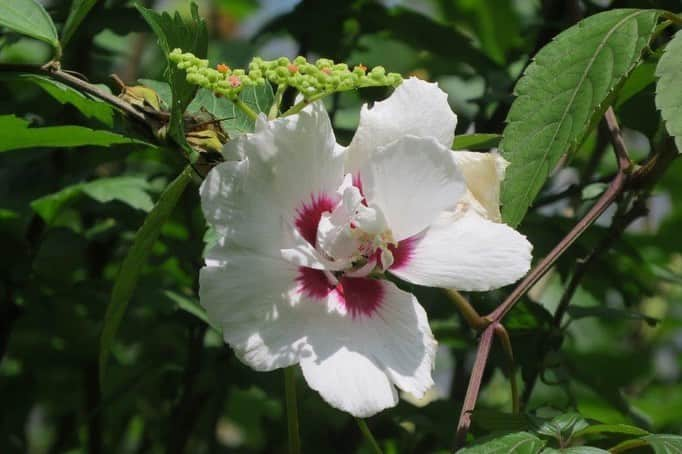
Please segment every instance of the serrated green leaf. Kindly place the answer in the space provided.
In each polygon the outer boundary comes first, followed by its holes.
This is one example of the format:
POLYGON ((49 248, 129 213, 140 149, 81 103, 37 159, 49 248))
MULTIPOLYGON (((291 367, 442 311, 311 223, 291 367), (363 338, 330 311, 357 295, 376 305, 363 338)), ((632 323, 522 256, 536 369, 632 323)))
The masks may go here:
POLYGON ((101 203, 117 200, 134 208, 149 212, 153 207, 153 202, 148 193, 150 186, 145 179, 138 177, 121 176, 119 177, 103 178, 89 182, 73 185, 53 194, 42 197, 31 202, 31 208, 42 217, 47 224, 51 224, 63 209, 67 205, 82 194, 87 196, 101 203))
POLYGON ((633 426, 625 424, 596 424, 585 428, 575 433, 573 437, 578 438, 591 435, 612 434, 618 434, 640 436, 649 434, 649 432, 643 429, 633 426))
POLYGON ((104 382, 108 355, 128 304, 136 287, 140 275, 164 224, 172 212, 184 190, 192 178, 192 169, 188 165, 179 176, 168 185, 136 234, 132 245, 120 268, 113 287, 110 301, 105 315, 103 328, 100 340, 99 363, 100 383, 104 382))
POLYGON ((502 136, 498 134, 487 134, 481 133, 479 134, 471 134, 455 136, 452 147, 453 150, 485 150, 497 147, 502 139, 502 136))
POLYGON ((0 131, 12 131, 12 134, 4 135, 0 145, 0 152, 30 148, 57 148, 87 146, 97 146, 106 147, 118 144, 146 144, 145 142, 120 135, 109 131, 92 129, 79 126, 56 126, 31 128, 28 121, 11 115, 2 115, 0 119, 0 131))
POLYGON ((64 46, 65 48, 85 17, 96 3, 98 0, 73 0, 69 14, 62 30, 61 40, 63 48, 64 46))
POLYGON ((655 454, 678 454, 682 453, 682 436, 669 434, 653 434, 641 438, 646 441, 653 450, 655 454))
POLYGON ((2 0, 0 3, 0 26, 4 26, 14 31, 45 42, 51 45, 56 49, 60 47, 56 28, 52 20, 41 4, 36 0, 2 0))
MULTIPOLYGON (((198 15, 198 8, 195 3, 191 3, 191 17, 184 20, 177 11, 173 16, 165 12, 160 14, 136 4, 136 7, 152 29, 157 37, 159 45, 167 57, 173 49, 180 48, 185 52, 190 52, 200 58, 206 58, 208 43, 208 34, 205 21, 198 15)), ((169 135, 192 156, 193 152, 185 140, 183 114, 195 95, 198 87, 187 82, 185 72, 179 69, 173 64, 168 64, 165 75, 171 89, 172 99, 170 106, 171 116, 169 124, 169 135)))
POLYGON ((669 134, 674 137, 678 152, 682 152, 682 79, 679 74, 682 74, 682 29, 675 34, 673 39, 668 43, 662 56, 656 68, 656 75, 658 79, 655 100, 657 108, 661 111, 662 116, 669 134))
POLYGON ((510 453, 525 454, 535 454, 540 453, 545 444, 545 442, 529 432, 519 432, 506 435, 483 443, 459 450, 458 454, 506 454, 510 453))
POLYGON ((114 122, 114 111, 110 104, 100 100, 95 99, 79 91, 60 82, 35 74, 15 73, 1 74, 0 76, 3 80, 27 82, 37 85, 61 104, 70 104, 80 111, 84 116, 95 119, 107 126, 112 127, 114 122))
POLYGON ((542 423, 536 430, 537 433, 543 435, 559 440, 562 445, 568 444, 576 432, 578 432, 589 426, 589 423, 580 415, 576 413, 567 413, 558 416, 549 421, 542 423))
POLYGON ((513 226, 518 225, 562 155, 572 153, 581 144, 587 133, 606 109, 615 91, 640 61, 642 52, 647 46, 655 29, 660 12, 651 10, 616 9, 591 16, 563 32, 541 50, 527 69, 515 88, 516 98, 508 115, 501 145, 503 156, 511 163, 507 170, 502 192, 503 220, 513 226))

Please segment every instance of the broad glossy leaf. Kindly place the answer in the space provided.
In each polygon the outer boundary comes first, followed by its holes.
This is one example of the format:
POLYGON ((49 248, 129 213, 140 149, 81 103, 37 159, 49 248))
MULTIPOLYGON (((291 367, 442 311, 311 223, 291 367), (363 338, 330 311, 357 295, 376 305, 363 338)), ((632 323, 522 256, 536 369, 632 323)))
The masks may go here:
MULTIPOLYGON (((167 57, 174 48, 180 48, 185 52, 190 52, 200 58, 205 58, 207 53, 208 39, 208 34, 205 21, 199 16, 197 4, 191 3, 191 18, 184 19, 177 11, 173 16, 165 12, 160 14, 139 5, 135 5, 156 35, 159 45, 167 57)), ((190 84, 186 81, 186 73, 182 70, 177 69, 174 64, 169 64, 166 70, 166 78, 171 88, 172 98, 170 105, 171 117, 169 125, 169 135, 191 155, 192 151, 187 144, 184 136, 183 113, 194 97, 197 90, 196 85, 190 84)))
POLYGON ((0 25, 17 32, 45 42, 51 45, 55 48, 59 48, 59 42, 56 29, 52 20, 42 5, 38 0, 2 0, 0 3, 0 25))
POLYGON ((60 191, 35 200, 31 204, 32 209, 38 213, 48 225, 54 221, 63 208, 82 194, 100 202, 104 203, 116 200, 138 209, 149 212, 152 208, 154 203, 148 193, 150 185, 144 178, 124 176, 120 177, 103 178, 89 182, 70 186, 60 191))
POLYGON ((535 454, 540 453, 545 444, 545 442, 529 432, 519 432, 510 434, 479 444, 458 451, 459 454, 505 454, 512 453, 523 454, 535 454))
POLYGON ((137 285, 138 280, 147 260, 164 224, 172 212, 185 188, 192 178, 192 169, 188 165, 177 178, 168 185, 136 234, 132 245, 121 265, 113 287, 110 301, 105 315, 104 324, 100 340, 99 365, 100 383, 103 383, 106 372, 106 364, 111 347, 128 304, 137 285))
POLYGON ((497 134, 487 134, 482 133, 476 134, 459 135, 455 137, 452 147, 455 150, 485 150, 497 147, 502 139, 502 136, 497 134))
POLYGON ((642 52, 647 47, 655 28, 660 12, 651 10, 617 9, 589 17, 559 35, 539 52, 518 83, 515 89, 516 98, 508 115, 501 145, 503 156, 510 162, 503 185, 502 200, 504 221, 513 226, 518 225, 551 172, 564 154, 570 154, 581 144, 587 133, 607 108, 616 90, 640 61, 642 52))
POLYGON ((12 134, 5 134, 0 142, 0 152, 12 150, 31 148, 57 148, 87 146, 97 146, 106 147, 118 144, 146 144, 144 142, 104 130, 96 130, 79 126, 56 126, 32 128, 26 120, 10 115, 0 116, 0 131, 12 131, 12 134))
POLYGON ((674 137, 678 152, 682 152, 682 77, 679 76, 682 74, 682 30, 679 30, 668 44, 656 68, 656 75, 658 79, 655 99, 657 108, 660 110, 669 134, 674 137))
POLYGON ((110 104, 100 100, 95 99, 81 92, 58 81, 34 74, 16 73, 10 73, 1 76, 3 80, 13 80, 29 82, 38 86, 56 100, 62 104, 69 104, 73 106, 88 118, 93 118, 110 127, 114 124, 114 111, 110 104))
POLYGON ((73 0, 69 14, 62 30, 61 42, 63 47, 65 47, 73 36, 76 31, 85 17, 96 3, 98 0, 73 0))

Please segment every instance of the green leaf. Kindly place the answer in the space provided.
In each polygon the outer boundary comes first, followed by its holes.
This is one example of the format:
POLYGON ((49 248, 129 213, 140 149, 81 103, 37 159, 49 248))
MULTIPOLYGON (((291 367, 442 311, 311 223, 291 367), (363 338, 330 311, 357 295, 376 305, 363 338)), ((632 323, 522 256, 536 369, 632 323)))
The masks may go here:
POLYGON ((547 448, 542 451, 541 454, 609 454, 609 451, 599 448, 587 446, 578 446, 576 447, 572 447, 560 449, 551 448, 547 448))
POLYGON ((590 435, 613 434, 631 435, 638 436, 647 435, 650 433, 643 429, 633 426, 625 424, 595 424, 597 425, 592 425, 574 433, 574 437, 578 438, 590 435))
POLYGON ((612 320, 620 319, 633 320, 642 320, 653 327, 661 320, 636 312, 615 308, 600 306, 570 306, 567 311, 571 317, 575 319, 579 319, 589 317, 595 317, 612 320))
POLYGON ((96 3, 98 0, 73 0, 69 14, 62 30, 61 42, 63 47, 65 47, 73 36, 76 31, 85 17, 96 3))
POLYGON ((209 320, 205 309, 199 305, 198 301, 187 297, 172 291, 167 290, 163 293, 178 306, 178 308, 198 318, 207 324, 218 333, 222 333, 220 329, 217 325, 212 324, 209 320))
POLYGON ((503 136, 496 134, 486 134, 482 133, 480 134, 474 134, 460 135, 455 137, 452 147, 453 150, 485 150, 497 147, 503 136))
POLYGON ((581 144, 588 132, 606 110, 616 90, 637 65, 653 34, 660 12, 651 10, 616 9, 591 16, 565 31, 540 50, 515 87, 516 98, 509 112, 501 146, 503 156, 510 162, 503 185, 502 200, 504 221, 513 226, 518 225, 551 172, 564 154, 571 154, 581 144))
POLYGON ((57 148, 87 146, 97 146, 106 147, 117 144, 142 144, 151 145, 139 140, 133 139, 111 132, 103 130, 96 130, 79 126, 57 126, 34 128, 29 128, 29 121, 10 115, 2 115, 0 119, 0 131, 12 131, 12 134, 6 135, 0 143, 0 152, 30 148, 57 148))
POLYGON ((656 69, 656 75, 658 78, 655 101, 657 107, 660 111, 669 134, 674 137, 678 152, 682 152, 682 79, 679 74, 682 74, 682 29, 675 34, 672 40, 668 43, 656 69))
POLYGON ((41 4, 38 0, 2 0, 0 3, 0 26, 4 26, 14 31, 45 42, 51 45, 56 49, 60 49, 56 28, 52 20, 41 4))
POLYGON ((105 315, 103 328, 100 340, 99 365, 100 383, 103 383, 106 372, 106 365, 109 353, 117 331, 131 297, 134 291, 143 268, 160 233, 162 227, 172 212, 185 188, 192 178, 192 168, 188 165, 177 178, 168 185, 136 234, 132 245, 120 268, 113 287, 110 301, 105 315))
POLYGON ((539 453, 545 444, 545 442, 529 432, 519 432, 510 434, 466 448, 459 450, 457 454, 506 454, 510 453, 521 454, 534 454, 539 453))
POLYGON ((101 203, 117 200, 134 208, 149 212, 153 207, 153 202, 147 191, 151 188, 149 184, 144 178, 123 176, 119 177, 103 178, 89 182, 73 185, 53 194, 42 197, 31 202, 31 208, 42 217, 47 224, 51 224, 67 205, 83 194, 101 203))
POLYGON ((556 417, 550 421, 545 422, 540 425, 537 430, 537 433, 543 435, 557 439, 561 445, 565 445, 569 443, 575 433, 580 431, 589 426, 589 423, 580 415, 576 413, 567 413, 556 417))
POLYGON ((53 80, 49 78, 34 74, 16 73, 1 74, 0 77, 4 80, 26 82, 32 83, 37 85, 61 104, 70 104, 80 111, 84 116, 95 119, 107 126, 112 127, 114 122, 114 111, 110 104, 103 101, 95 99, 81 92, 58 81, 53 80))
POLYGON ((653 434, 644 437, 641 439, 646 441, 653 450, 655 454, 678 454, 682 453, 682 436, 669 434, 653 434))
MULTIPOLYGON (((207 53, 208 39, 208 34, 205 22, 199 15, 197 4, 191 3, 191 18, 185 20, 177 11, 174 16, 164 12, 160 14, 136 4, 137 8, 154 32, 157 37, 159 45, 167 57, 173 49, 180 48, 185 52, 190 52, 200 58, 205 58, 207 53)), ((168 64, 165 74, 171 89, 172 99, 170 106, 171 116, 169 124, 169 135, 192 156, 193 152, 186 142, 184 135, 183 114, 187 107, 195 96, 197 89, 196 85, 190 84, 186 81, 186 75, 184 71, 179 69, 173 64, 168 64)))
MULTIPOLYGON (((211 91, 203 88, 198 90, 196 96, 187 108, 188 113, 197 113, 204 109, 219 119, 224 130, 232 137, 247 132, 253 131, 255 122, 232 102, 224 97, 215 97, 211 91)), ((267 83, 265 86, 245 87, 240 95, 241 99, 250 107, 257 112, 268 112, 274 98, 272 87, 267 83)), ((171 101, 171 93, 169 85, 164 82, 147 79, 139 79, 140 83, 155 90, 163 102, 169 105, 171 101)))

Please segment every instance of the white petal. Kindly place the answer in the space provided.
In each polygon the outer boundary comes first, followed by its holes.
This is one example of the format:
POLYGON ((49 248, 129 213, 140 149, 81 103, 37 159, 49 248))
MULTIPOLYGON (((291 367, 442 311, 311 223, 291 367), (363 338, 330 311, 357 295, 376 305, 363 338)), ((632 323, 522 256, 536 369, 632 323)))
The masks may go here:
POLYGON ((299 114, 268 122, 262 116, 257 120, 255 133, 242 135, 233 141, 231 147, 233 154, 246 157, 243 161, 222 163, 211 170, 201 188, 202 206, 206 219, 222 240, 220 244, 226 247, 238 247, 273 257, 292 256, 306 258, 300 262, 313 266, 314 259, 306 248, 306 240, 295 234, 297 218, 302 208, 314 201, 324 199, 332 203, 339 197, 335 192, 343 180, 344 150, 336 144, 327 113, 321 104, 315 103, 299 114), (280 249, 294 250, 280 254, 280 249))
POLYGON ((409 257, 390 270, 395 275, 409 282, 420 285, 454 288, 467 291, 487 291, 513 283, 524 275, 530 267, 532 246, 525 237, 507 225, 486 220, 474 211, 470 210, 462 214, 445 213, 422 236, 414 241, 409 257))
POLYGON ((505 174, 505 170, 509 163, 497 153, 486 153, 462 151, 455 151, 452 155, 467 184, 468 192, 468 201, 475 210, 488 219, 499 222, 501 218, 500 209, 500 186, 505 174))
POLYGON ((266 371, 288 366, 297 363, 302 352, 305 348, 304 322, 306 318, 305 309, 315 310, 315 305, 306 306, 302 303, 294 307, 291 295, 297 285, 296 280, 297 268, 282 261, 253 256, 233 256, 229 262, 219 267, 204 267, 200 273, 200 304, 206 308, 209 319, 222 328, 224 339, 235 351, 238 357, 249 366, 257 370, 266 371))
POLYGON ((451 156, 452 152, 432 138, 420 138, 413 136, 406 136, 378 150, 366 163, 360 172, 364 192, 369 204, 376 204, 383 213, 396 241, 409 237, 421 231, 433 222, 442 210, 454 207, 466 189, 464 179, 458 170, 451 156))
POLYGON ((349 172, 355 173, 379 146, 384 146, 405 135, 412 135, 420 137, 432 137, 449 149, 452 145, 457 117, 452 111, 447 101, 447 94, 440 89, 437 83, 430 83, 411 77, 396 88, 393 94, 384 101, 378 102, 370 109, 363 105, 358 129, 349 146, 346 167, 349 172))
MULTIPOLYGON (((325 400, 335 407, 359 417, 367 417, 396 404, 398 399, 394 386, 420 396, 433 385, 431 375, 436 347, 425 312, 413 295, 398 289, 395 285, 387 281, 377 281, 381 288, 381 302, 372 314, 363 314, 353 317, 331 313, 309 329, 308 343, 311 349, 311 356, 302 356, 301 365, 306 380, 311 387, 319 392, 325 400)), ((343 280, 346 297, 352 294, 347 279, 343 280)))

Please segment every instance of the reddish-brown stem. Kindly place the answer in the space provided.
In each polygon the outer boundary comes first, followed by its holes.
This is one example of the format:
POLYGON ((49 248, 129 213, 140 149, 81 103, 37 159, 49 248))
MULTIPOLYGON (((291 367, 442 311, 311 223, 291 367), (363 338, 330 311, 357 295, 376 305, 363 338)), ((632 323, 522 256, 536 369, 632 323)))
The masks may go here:
POLYGON ((632 167, 632 162, 629 157, 613 109, 609 107, 604 116, 611 136, 618 165, 618 171, 606 190, 588 212, 552 250, 547 256, 542 259, 495 310, 484 318, 489 320, 491 324, 486 327, 481 336, 469 383, 462 408, 457 428, 455 444, 455 450, 464 442, 471 422, 471 414, 474 410, 480 388, 482 376, 486 366, 493 336, 497 327, 505 316, 521 298, 554 264, 558 259, 603 213, 621 194, 625 190, 632 167))
POLYGON ((488 357, 492 343, 493 336, 495 332, 496 323, 488 326, 483 332, 480 338, 477 352, 465 398, 462 407, 457 428, 455 440, 455 449, 463 445, 471 423, 471 413, 473 412, 480 388, 488 357))

